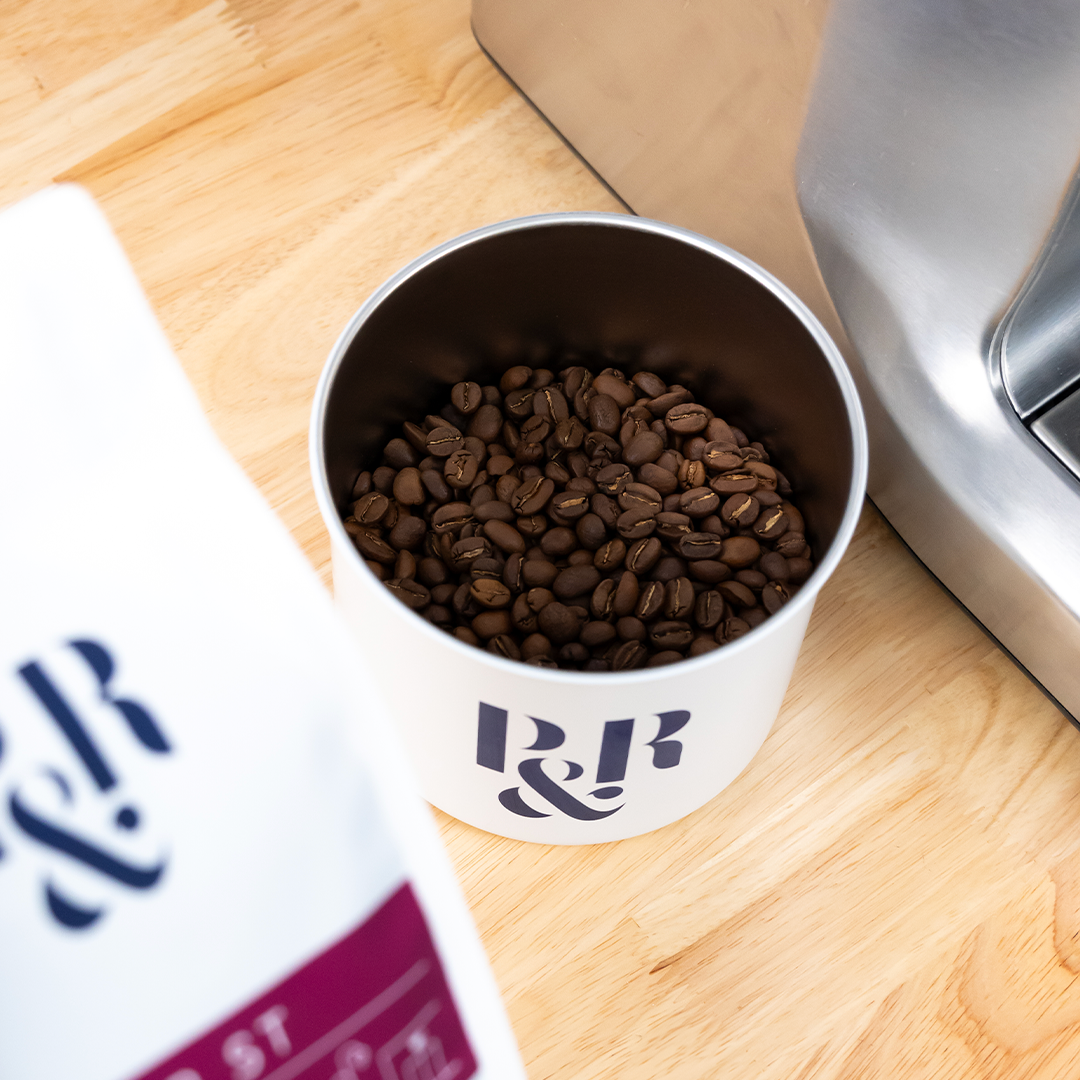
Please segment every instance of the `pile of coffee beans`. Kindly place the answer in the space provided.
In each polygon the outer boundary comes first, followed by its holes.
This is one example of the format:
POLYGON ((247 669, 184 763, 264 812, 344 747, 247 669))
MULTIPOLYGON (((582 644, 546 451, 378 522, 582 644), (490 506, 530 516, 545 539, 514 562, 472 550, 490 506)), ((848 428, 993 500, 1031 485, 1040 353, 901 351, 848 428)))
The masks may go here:
POLYGON ((788 602, 813 569, 801 514, 789 500, 791 486, 762 446, 700 404, 689 390, 643 370, 631 376, 611 367, 595 375, 581 365, 554 371, 520 365, 504 371, 498 386, 463 381, 452 388, 449 403, 385 444, 380 465, 358 474, 345 527, 371 571, 409 608, 462 641, 532 665, 598 672, 651 667, 701 655, 745 634, 788 602))

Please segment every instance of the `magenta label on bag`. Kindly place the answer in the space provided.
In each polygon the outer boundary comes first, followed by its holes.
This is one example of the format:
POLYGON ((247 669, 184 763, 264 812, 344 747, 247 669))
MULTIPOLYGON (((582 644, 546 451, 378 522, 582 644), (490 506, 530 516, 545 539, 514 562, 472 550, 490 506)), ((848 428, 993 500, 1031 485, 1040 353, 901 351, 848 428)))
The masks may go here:
POLYGON ((476 1072, 476 1064, 421 911, 409 885, 404 885, 361 926, 254 1001, 160 1065, 141 1075, 137 1080, 465 1080, 476 1072))

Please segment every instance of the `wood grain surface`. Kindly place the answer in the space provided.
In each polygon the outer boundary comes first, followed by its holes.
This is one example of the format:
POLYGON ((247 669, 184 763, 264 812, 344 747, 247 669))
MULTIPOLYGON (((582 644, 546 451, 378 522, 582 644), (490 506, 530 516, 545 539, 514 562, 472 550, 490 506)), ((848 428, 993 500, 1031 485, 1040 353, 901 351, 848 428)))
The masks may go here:
MULTIPOLYGON (((727 792, 689 818, 647 837, 589 848, 543 848, 489 836, 440 815, 439 822, 491 958, 532 1080, 911 1078, 1076 1080, 1080 1065, 1080 734, 929 576, 869 506, 845 561, 822 593, 782 714, 759 756, 727 792)), ((217 432, 273 505, 329 585, 328 547, 308 478, 306 435, 313 388, 333 340, 362 301, 385 277, 431 246, 472 227, 528 212, 622 208, 494 69, 471 38, 467 0, 9 0, 0 11, 0 202, 10 202, 55 180, 75 180, 93 192, 114 226, 217 432)))

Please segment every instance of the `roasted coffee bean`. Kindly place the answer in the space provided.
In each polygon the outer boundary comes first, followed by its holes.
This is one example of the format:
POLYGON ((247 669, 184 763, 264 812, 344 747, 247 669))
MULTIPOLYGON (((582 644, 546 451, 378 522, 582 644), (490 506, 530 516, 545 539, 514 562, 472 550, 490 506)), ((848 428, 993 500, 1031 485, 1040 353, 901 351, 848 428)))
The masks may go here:
POLYGON ((701 404, 691 402, 687 402, 673 406, 664 415, 664 422, 666 427, 677 434, 686 435, 695 434, 704 430, 712 416, 711 411, 701 404))
POLYGON ((458 502, 443 504, 432 514, 432 527, 435 533, 440 534, 444 533, 455 534, 459 533, 464 526, 476 520, 472 506, 466 503, 458 502))
POLYGON ((610 577, 599 582, 590 598, 590 612, 595 620, 607 620, 614 618, 614 603, 617 586, 616 581, 610 577))
POLYGON ((547 531, 549 524, 545 514, 536 514, 517 518, 516 524, 519 532, 528 539, 536 539, 540 537, 547 531))
POLYGON ((639 481, 649 485, 663 497, 669 495, 678 490, 679 484, 677 473, 664 468, 657 462, 645 462, 638 470, 639 481))
POLYGON ((627 484, 616 500, 621 509, 625 511, 637 508, 646 509, 654 516, 660 513, 662 506, 662 498, 656 490, 648 485, 637 482, 627 484))
POLYGON ((537 630, 538 622, 538 612, 530 606, 525 595, 517 595, 511 607, 511 619, 515 627, 523 633, 531 633, 537 630))
POLYGON ((732 568, 717 560, 693 560, 688 563, 688 575, 695 581, 710 585, 715 585, 721 581, 729 579, 732 575, 732 568))
POLYGON ((665 583, 657 581, 648 581, 641 586, 638 601, 634 613, 639 618, 646 622, 654 618, 662 612, 665 599, 665 583))
POLYGON ((699 460, 693 460, 686 457, 679 467, 677 475, 678 485, 684 490, 702 487, 706 484, 708 478, 705 465, 699 460))
POLYGON ((604 621, 594 620, 585 624, 580 633, 580 643, 590 649, 599 648, 607 645, 616 640, 616 630, 612 623, 604 621))
POLYGON ((552 422, 546 417, 534 414, 521 424, 520 431, 521 439, 527 443, 543 443, 549 436, 553 427, 552 422))
POLYGON ((580 642, 569 642, 561 647, 558 652, 558 658, 561 664, 575 667, 587 661, 590 657, 588 649, 580 642))
POLYGON ((516 661, 521 659, 520 650, 510 634, 501 634, 491 638, 487 645, 487 651, 503 658, 516 661))
POLYGON ((397 550, 415 551, 420 548, 427 532, 427 526, 424 520, 419 517, 402 515, 388 535, 387 540, 391 547, 397 550))
POLYGON ((549 588, 552 584, 560 571, 552 562, 545 560, 525 560, 522 565, 522 578, 526 587, 531 588, 538 587, 549 588))
POLYGON ((498 478, 503 476, 512 470, 515 464, 513 458, 507 454, 499 453, 488 457, 486 464, 486 470, 490 476, 498 478))
POLYGON ((430 594, 428 589, 415 580, 398 578, 384 581, 384 586, 395 596, 413 610, 419 610, 427 606, 430 602, 430 594))
POLYGON ((610 660, 611 670, 615 671, 632 670, 643 666, 648 657, 648 651, 640 641, 632 640, 626 640, 615 651, 610 660))
POLYGON ((752 526, 752 530, 757 537, 767 540, 776 539, 788 529, 788 520, 785 512, 782 507, 773 507, 763 511, 757 518, 752 526))
POLYGON ((647 639, 648 634, 646 625, 642 620, 634 616, 626 616, 618 619, 615 625, 616 633, 619 639, 623 641, 637 641, 642 642, 647 639))
POLYGON ((713 535, 723 538, 730 534, 730 528, 723 523, 719 516, 714 514, 698 520, 698 527, 699 531, 712 533, 713 535))
POLYGON ((532 400, 534 414, 549 421, 553 427, 563 421, 568 419, 570 415, 570 408, 561 390, 554 386, 547 385, 536 391, 532 400))
POLYGON ((477 559, 489 556, 492 550, 490 542, 483 537, 473 537, 456 541, 451 550, 451 563, 457 571, 468 570, 472 562, 477 559))
POLYGON ((775 551, 789 558, 801 556, 806 545, 804 536, 800 533, 793 531, 789 531, 781 536, 774 544, 775 551))
POLYGON ((464 437, 458 429, 448 426, 439 426, 428 432, 426 443, 427 453, 436 457, 445 458, 462 448, 464 443, 464 437))
POLYGON ((526 549, 525 539, 517 529, 507 522, 499 520, 489 520, 483 526, 483 533, 498 549, 509 554, 523 554, 526 549))
POLYGON ((609 496, 616 497, 624 490, 629 483, 633 482, 633 474, 626 464, 621 462, 608 465, 599 470, 595 478, 595 482, 599 490, 609 496))
POLYGON ((565 491, 552 497, 549 502, 548 507, 549 516, 563 524, 567 524, 575 522, 589 511, 589 496, 581 492, 565 491))
POLYGON ((597 493, 597 486, 594 481, 584 475, 580 476, 572 476, 567 480, 565 486, 567 491, 576 491, 583 492, 591 498, 592 495, 597 493))
POLYGON ((486 609, 500 609, 508 607, 512 601, 511 591, 501 580, 481 576, 472 582, 470 589, 473 599, 482 607, 486 609))
POLYGON ((566 368, 559 373, 563 383, 563 393, 572 400, 579 390, 591 384, 593 376, 584 366, 577 365, 566 368))
POLYGON ((510 506, 494 497, 475 506, 474 512, 476 521, 481 524, 493 521, 497 521, 509 524, 515 523, 516 516, 510 506))
POLYGON ((759 561, 760 570, 768 579, 787 583, 790 575, 788 560, 774 550, 762 554, 759 561))
POLYGON ((689 564, 686 560, 673 556, 665 556, 659 559, 651 572, 650 579, 665 583, 679 577, 688 576, 689 564))
POLYGON ((667 387, 663 380, 655 373, 645 371, 636 373, 630 380, 646 398, 654 398, 666 393, 667 387))
POLYGON ((351 498, 355 500, 359 499, 370 492, 372 488, 372 479, 371 472, 367 470, 363 470, 358 474, 351 490, 351 498))
POLYGON ((665 448, 662 438, 654 432, 647 430, 633 437, 624 449, 623 456, 625 463, 632 468, 636 468, 648 462, 655 462, 665 448))
POLYGON ((679 503, 680 511, 694 518, 702 518, 717 511, 720 505, 720 498, 714 491, 707 487, 699 487, 687 490, 680 496, 679 503))
POLYGON ((447 485, 456 490, 461 490, 469 487, 475 479, 479 470, 479 464, 474 454, 464 448, 456 451, 447 458, 443 472, 447 485))
POLYGON ((507 558, 502 570, 501 579, 516 597, 525 587, 522 571, 523 561, 521 554, 513 553, 507 558))
POLYGON ((746 462, 744 466, 745 470, 757 478, 759 487, 769 490, 775 490, 778 482, 776 472, 771 465, 762 462, 750 460, 746 462))
POLYGON ((540 548, 548 557, 558 559, 564 557, 577 547, 577 541, 576 534, 570 529, 564 526, 557 526, 546 531, 540 540, 540 548))
POLYGON ((664 613, 670 619, 680 620, 687 618, 693 609, 696 597, 692 584, 687 577, 677 577, 667 582, 665 588, 664 613))
POLYGON ((669 387, 665 393, 657 396, 646 402, 647 406, 655 417, 663 418, 671 408, 689 401, 692 396, 689 391, 681 387, 669 387))
POLYGON ((740 528, 749 528, 758 519, 760 512, 760 504, 754 496, 743 493, 730 496, 723 504, 720 510, 720 518, 729 525, 740 528))
MULTIPOLYGON (((805 525, 802 514, 795 506, 785 499, 780 499, 778 503, 768 502, 760 495, 759 499, 763 506, 779 505, 784 511, 787 522, 787 530, 804 535, 805 525)), ((779 492, 763 493, 775 498, 779 498, 779 492)))
POLYGON ((468 415, 476 411, 483 402, 481 387, 476 382, 459 382, 451 389, 451 402, 460 413, 468 415))
POLYGON ((553 601, 542 608, 538 616, 539 629, 556 645, 562 645, 576 638, 580 630, 583 620, 569 607, 558 601, 553 601))
POLYGON ((602 547, 606 546, 608 533, 604 524, 598 515, 590 512, 582 516, 575 525, 575 532, 579 541, 585 549, 591 552, 597 551, 602 547))
POLYGON ((616 522, 616 529, 621 537, 627 541, 635 541, 651 535, 656 527, 655 512, 647 508, 638 508, 627 510, 620 514, 616 522))
POLYGON ((448 502, 452 496, 452 491, 441 472, 435 469, 420 470, 421 481, 429 497, 439 503, 448 502))
POLYGON ((396 552, 386 541, 377 536, 365 533, 361 533, 353 537, 354 544, 365 559, 385 566, 393 565, 396 560, 396 552))
POLYGON ((720 496, 726 497, 733 494, 754 492, 759 486, 758 477, 746 470, 733 470, 714 477, 709 483, 709 487, 720 496))
POLYGON ((613 571, 623 564, 627 549, 625 542, 621 539, 617 538, 606 542, 595 551, 593 562, 595 567, 602 573, 613 571))
POLYGON ((766 584, 762 590, 761 597, 762 605, 769 614, 774 614, 787 603, 791 595, 787 586, 783 582, 773 581, 766 584))
POLYGON ((353 513, 357 521, 364 525, 376 525, 385 515, 390 505, 390 500, 380 492, 373 491, 366 494, 354 504, 353 513))
POLYGON ((544 635, 538 632, 529 634, 520 645, 521 657, 526 660, 538 657, 551 657, 553 650, 552 642, 544 635))
POLYGON ((725 614, 725 602, 721 594, 715 590, 709 590, 699 594, 696 599, 694 609, 694 621, 699 628, 713 630, 722 620, 725 614))
POLYGON ((632 614, 636 608, 640 592, 640 585, 637 576, 629 571, 624 571, 618 578, 612 601, 612 612, 618 619, 632 614))
POLYGON ((679 540, 693 531, 693 526, 689 516, 681 513, 664 511, 656 515, 657 524, 656 533, 658 537, 676 544, 679 540))
POLYGON ((620 410, 618 405, 612 397, 603 393, 597 392, 589 396, 587 402, 587 419, 594 432, 601 433, 608 436, 613 436, 619 431, 621 424, 620 410))
POLYGON ((742 464, 742 457, 733 449, 734 441, 730 444, 720 441, 707 442, 701 457, 701 460, 705 467, 715 473, 723 473, 739 469, 742 464))
POLYGON ((569 451, 577 450, 583 443, 586 433, 585 428, 575 415, 559 421, 551 438, 555 446, 562 450, 569 451))
POLYGON ((571 566, 561 571, 552 586, 552 590, 559 599, 566 600, 574 598, 593 591, 599 583, 601 573, 590 563, 589 565, 571 566))
POLYGON ((592 382, 593 388, 600 394, 609 396, 615 401, 620 411, 634 404, 637 399, 637 395, 631 385, 623 379, 612 373, 604 372, 595 377, 592 382))
POLYGON ((806 580, 809 576, 813 569, 813 565, 808 558, 800 557, 793 557, 788 560, 789 576, 788 580, 792 584, 799 584, 806 580))
POLYGON ((685 649, 693 639, 693 631, 689 623, 681 620, 664 620, 653 624, 649 629, 649 639, 653 646, 661 650, 678 649, 685 649))
POLYGON ((753 607, 756 603, 756 598, 751 590, 745 585, 732 579, 718 584, 717 590, 727 603, 743 608, 753 607))
POLYGON ((384 456, 387 465, 397 470, 416 466, 420 459, 421 455, 411 443, 402 438, 396 438, 389 441, 384 450, 384 456))
POLYGON ((737 617, 729 617, 721 622, 715 630, 715 640, 721 644, 726 644, 743 636, 751 630, 750 624, 741 618, 737 617))
POLYGON ((501 410, 496 405, 483 404, 472 416, 464 434, 477 437, 486 444, 492 442, 499 436, 504 422, 501 410))
POLYGON ((740 569, 753 565, 761 555, 760 543, 752 537, 734 536, 724 539, 719 559, 733 569, 740 569))
POLYGON ((516 490, 511 501, 512 508, 519 514, 526 516, 538 513, 544 510, 555 490, 554 482, 541 475, 529 479, 520 484, 516 490))
POLYGON ((715 560, 722 550, 723 539, 714 534, 703 532, 690 532, 680 537, 674 546, 679 555, 688 560, 715 560))
POLYGON ((608 496, 601 493, 598 493, 590 497, 590 511, 600 518, 606 529, 615 530, 620 510, 616 502, 608 496))
MULTIPOLYGON (((425 557, 418 560, 416 576, 422 583, 430 588, 444 585, 449 579, 449 570, 440 558, 425 557)), ((436 599, 436 603, 444 603, 442 599, 436 599)))
POLYGON ((754 591, 760 591, 769 580, 766 575, 757 570, 749 568, 736 571, 733 576, 734 580, 738 581, 754 591))
POLYGON ((373 471, 372 476, 372 482, 374 489, 388 496, 392 494, 393 484, 396 477, 396 470, 388 466, 380 466, 373 471))
POLYGON ((649 572, 660 558, 663 548, 661 542, 654 536, 638 539, 630 543, 624 563, 627 569, 637 575, 641 575, 649 572))

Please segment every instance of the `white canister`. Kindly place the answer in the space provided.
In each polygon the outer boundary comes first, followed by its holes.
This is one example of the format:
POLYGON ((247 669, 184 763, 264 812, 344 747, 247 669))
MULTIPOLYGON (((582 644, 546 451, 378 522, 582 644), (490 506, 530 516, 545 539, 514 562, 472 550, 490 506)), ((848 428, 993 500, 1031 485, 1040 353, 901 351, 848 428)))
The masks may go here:
POLYGON ((452 816, 493 833, 535 842, 567 844, 606 842, 648 832, 683 817, 712 799, 745 768, 770 731, 780 708, 816 597, 850 542, 861 507, 867 468, 867 435, 855 387, 835 345, 808 309, 769 273, 721 244, 668 224, 615 214, 551 214, 498 223, 450 241, 414 261, 378 289, 352 319, 332 351, 316 393, 310 431, 314 487, 330 534, 336 599, 384 691, 429 801, 452 816), (461 379, 494 384, 511 365, 566 366, 568 354, 587 366, 655 371, 668 382, 690 386, 700 400, 765 444, 792 483, 815 556, 816 570, 790 602, 749 634, 706 655, 658 668, 616 673, 587 673, 539 668, 501 658, 460 642, 403 606, 368 570, 342 525, 354 479, 404 423, 434 411, 461 379))

